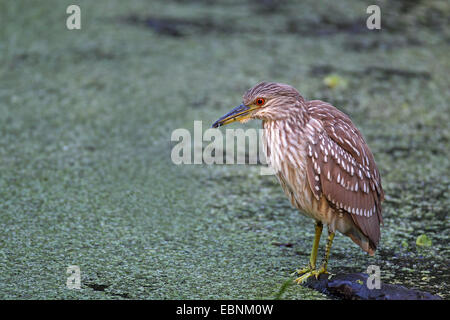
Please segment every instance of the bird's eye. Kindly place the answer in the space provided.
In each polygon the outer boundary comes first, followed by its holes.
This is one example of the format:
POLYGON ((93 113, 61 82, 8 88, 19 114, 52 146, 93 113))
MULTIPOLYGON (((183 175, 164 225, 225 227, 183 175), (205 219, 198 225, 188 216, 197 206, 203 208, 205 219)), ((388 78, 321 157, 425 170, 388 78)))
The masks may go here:
POLYGON ((264 105, 265 101, 265 99, 263 98, 258 98, 255 100, 255 104, 259 106, 260 106, 264 105))

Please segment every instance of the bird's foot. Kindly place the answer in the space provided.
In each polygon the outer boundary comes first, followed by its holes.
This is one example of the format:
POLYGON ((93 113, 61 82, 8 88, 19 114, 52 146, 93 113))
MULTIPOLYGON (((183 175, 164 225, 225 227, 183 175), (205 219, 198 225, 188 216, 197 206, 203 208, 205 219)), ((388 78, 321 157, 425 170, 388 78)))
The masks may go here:
POLYGON ((301 276, 302 275, 310 272, 314 270, 315 270, 315 266, 311 266, 311 264, 308 264, 308 266, 297 270, 292 274, 294 275, 296 274, 301 276))
POLYGON ((317 270, 315 269, 311 269, 301 273, 300 272, 303 271, 309 268, 305 268, 298 271, 302 275, 293 281, 297 282, 299 284, 301 284, 311 277, 311 276, 315 276, 317 280, 321 274, 328 274, 328 273, 325 267, 323 265, 321 268, 317 270))

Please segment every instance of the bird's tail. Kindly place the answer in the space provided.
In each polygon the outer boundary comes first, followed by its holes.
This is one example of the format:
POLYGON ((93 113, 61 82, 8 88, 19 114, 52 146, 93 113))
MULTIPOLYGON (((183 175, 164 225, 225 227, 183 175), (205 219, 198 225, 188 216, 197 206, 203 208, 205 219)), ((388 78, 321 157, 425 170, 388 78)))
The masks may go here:
POLYGON ((353 228, 349 234, 347 234, 351 239, 354 242, 362 248, 365 252, 369 253, 369 255, 373 256, 376 250, 376 246, 370 239, 357 229, 353 228))

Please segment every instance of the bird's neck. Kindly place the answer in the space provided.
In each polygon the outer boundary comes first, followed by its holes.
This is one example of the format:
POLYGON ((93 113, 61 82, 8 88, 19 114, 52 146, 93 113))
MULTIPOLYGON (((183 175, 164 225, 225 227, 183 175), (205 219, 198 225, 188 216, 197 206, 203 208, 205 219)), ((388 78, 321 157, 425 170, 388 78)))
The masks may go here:
POLYGON ((309 120, 310 116, 305 106, 301 105, 299 106, 295 106, 283 108, 283 111, 272 115, 266 114, 263 119, 263 128, 276 128, 280 129, 285 128, 292 128, 292 130, 303 129, 309 120))
POLYGON ((280 171, 284 162, 288 159, 293 159, 288 155, 291 153, 290 146, 295 146, 294 150, 299 150, 300 154, 304 149, 304 141, 306 124, 309 120, 309 116, 307 109, 301 108, 287 117, 279 118, 275 120, 265 119, 263 121, 263 142, 265 154, 267 159, 270 164, 276 171, 280 171))

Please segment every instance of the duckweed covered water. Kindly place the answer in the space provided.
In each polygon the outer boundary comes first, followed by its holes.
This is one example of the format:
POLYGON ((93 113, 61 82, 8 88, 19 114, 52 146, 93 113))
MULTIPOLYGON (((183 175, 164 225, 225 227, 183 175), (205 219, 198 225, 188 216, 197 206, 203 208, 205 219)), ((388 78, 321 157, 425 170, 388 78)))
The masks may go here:
MULTIPOLYGON (((342 1, 325 4, 315 1, 137 1, 77 1, 82 11, 82 30, 70 31, 65 28, 66 8, 74 1, 17 2, 0 3, 0 227, 0 297, 4 299, 198 299, 253 299, 257 298, 324 299, 324 295, 299 286, 284 286, 292 271, 307 264, 314 233, 313 223, 291 208, 274 176, 260 176, 258 166, 230 165, 174 165, 171 161, 171 132, 177 128, 192 128, 194 120, 204 120, 204 128, 239 102, 244 91, 263 79, 293 84, 306 98, 327 100, 351 116, 374 153, 386 193, 381 245, 375 256, 370 258, 348 239, 337 235, 328 265, 332 272, 364 272, 370 264, 380 265, 383 281, 418 288, 449 299, 449 227, 448 223, 449 195, 449 46, 449 2, 376 1, 382 12, 382 30, 370 31, 365 28, 366 9, 373 1, 342 1), (81 290, 71 290, 66 287, 68 265, 81 266, 81 290), (418 245, 417 240, 425 235, 432 245, 418 245)), ((257 122, 232 127, 260 127, 257 122)))

